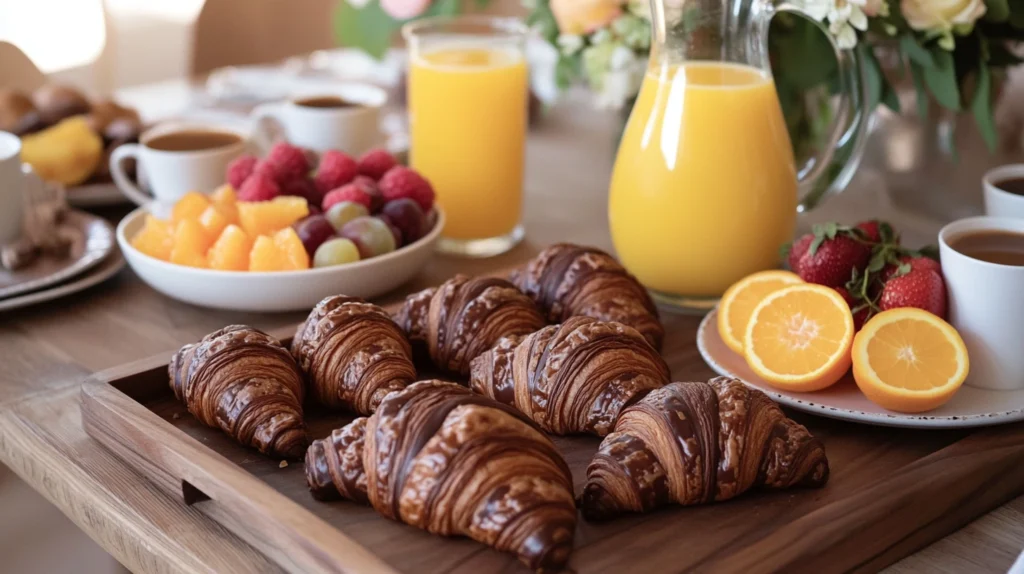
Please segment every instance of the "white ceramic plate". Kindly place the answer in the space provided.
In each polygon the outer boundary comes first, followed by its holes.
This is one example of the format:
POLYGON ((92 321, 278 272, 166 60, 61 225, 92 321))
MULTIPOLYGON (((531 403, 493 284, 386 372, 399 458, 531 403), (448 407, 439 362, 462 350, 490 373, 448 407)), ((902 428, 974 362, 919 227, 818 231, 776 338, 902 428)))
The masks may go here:
POLYGON ((793 409, 820 416, 875 425, 914 428, 958 428, 988 426, 1024 420, 1024 390, 1012 391, 996 391, 980 389, 964 385, 949 402, 935 410, 919 414, 905 414, 887 410, 870 401, 862 394, 849 374, 836 385, 815 393, 804 393, 781 391, 772 387, 752 372, 742 357, 727 347, 718 334, 716 309, 705 317, 698 330, 697 341, 699 352, 710 367, 719 374, 738 378, 748 385, 760 389, 778 402, 793 409))
POLYGON ((358 262, 325 268, 279 272, 243 272, 200 269, 173 264, 145 255, 130 245, 129 239, 142 228, 147 211, 141 208, 130 213, 119 223, 116 234, 118 243, 129 264, 142 280, 158 291, 172 298, 204 307, 255 312, 267 312, 308 310, 328 295, 343 294, 370 299, 391 291, 415 276, 431 258, 445 218, 443 211, 438 210, 438 221, 428 235, 391 253, 358 262))
POLYGON ((94 208, 125 204, 131 202, 113 182, 75 186, 66 190, 66 197, 69 204, 79 208, 94 208))
POLYGON ((38 290, 67 280, 97 265, 109 255, 114 249, 113 229, 108 222, 96 216, 81 211, 69 210, 62 225, 74 228, 77 236, 72 246, 70 256, 58 259, 44 255, 24 269, 12 272, 0 268, 0 300, 38 290))
POLYGON ((84 290, 108 279, 122 269, 125 265, 125 258, 116 250, 97 266, 78 276, 73 281, 23 295, 0 300, 0 312, 16 309, 60 298, 84 290))

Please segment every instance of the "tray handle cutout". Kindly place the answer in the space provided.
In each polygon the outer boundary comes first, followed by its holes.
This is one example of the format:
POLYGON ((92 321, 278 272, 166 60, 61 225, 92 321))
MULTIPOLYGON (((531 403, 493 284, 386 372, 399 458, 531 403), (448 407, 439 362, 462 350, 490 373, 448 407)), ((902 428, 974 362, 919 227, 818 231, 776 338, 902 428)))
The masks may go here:
POLYGON ((182 495, 184 502, 187 506, 191 506, 196 503, 206 501, 212 499, 208 495, 187 481, 182 479, 182 495))

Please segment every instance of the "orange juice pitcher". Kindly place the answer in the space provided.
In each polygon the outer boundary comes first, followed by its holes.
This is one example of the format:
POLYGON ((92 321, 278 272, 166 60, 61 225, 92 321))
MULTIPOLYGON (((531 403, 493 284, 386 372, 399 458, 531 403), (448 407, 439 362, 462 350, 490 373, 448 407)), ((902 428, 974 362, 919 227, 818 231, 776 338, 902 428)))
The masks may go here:
POLYGON ((811 208, 817 199, 846 186, 862 154, 867 120, 867 99, 860 60, 854 51, 836 48, 842 99, 834 131, 825 150, 801 168, 797 168, 769 66, 767 39, 770 17, 781 11, 801 12, 795 5, 769 0, 652 0, 652 48, 648 69, 619 147, 610 187, 609 216, 612 239, 620 260, 664 304, 690 310, 707 310, 731 284, 750 273, 779 266, 779 247, 793 237, 798 212, 811 208))

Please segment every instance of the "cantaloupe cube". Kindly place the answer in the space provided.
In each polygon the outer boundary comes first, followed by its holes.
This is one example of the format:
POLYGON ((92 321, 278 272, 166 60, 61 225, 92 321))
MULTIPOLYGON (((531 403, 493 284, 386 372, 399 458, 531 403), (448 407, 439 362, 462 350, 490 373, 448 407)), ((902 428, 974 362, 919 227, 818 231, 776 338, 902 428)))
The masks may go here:
POLYGON ((281 196, 269 201, 255 202, 237 202, 240 226, 252 237, 263 235, 271 235, 308 215, 308 203, 304 198, 295 196, 281 196))
POLYGON ((273 238, 275 244, 281 252, 286 262, 288 270, 301 270, 310 268, 310 260, 309 256, 296 232, 291 227, 287 227, 276 233, 273 238))
POLYGON ((181 221, 188 219, 196 220, 202 214, 205 209, 211 205, 209 198, 202 194, 194 191, 190 191, 180 198, 172 208, 171 221, 176 224, 181 221))
POLYGON ((144 227, 131 239, 131 245, 143 253, 152 257, 163 260, 169 260, 174 243, 174 233, 172 225, 167 221, 158 219, 152 215, 146 215, 144 227))
POLYGON ((207 253, 209 268, 222 270, 246 271, 249 267, 250 252, 253 246, 253 241, 239 226, 231 224, 227 226, 207 253))
POLYGON ((216 240, 230 223, 227 217, 220 211, 219 207, 215 205, 211 205, 205 209, 198 219, 198 221, 205 231, 208 239, 212 242, 216 240))

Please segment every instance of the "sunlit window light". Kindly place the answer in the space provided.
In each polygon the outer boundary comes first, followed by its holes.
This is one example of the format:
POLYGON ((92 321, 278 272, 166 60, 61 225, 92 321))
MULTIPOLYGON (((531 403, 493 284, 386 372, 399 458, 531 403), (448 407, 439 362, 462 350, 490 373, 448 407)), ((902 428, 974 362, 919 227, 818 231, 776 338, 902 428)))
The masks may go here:
POLYGON ((102 0, 0 0, 0 39, 12 43, 24 52, 43 73, 50 73, 88 64, 94 61, 102 52, 106 39, 102 0))

